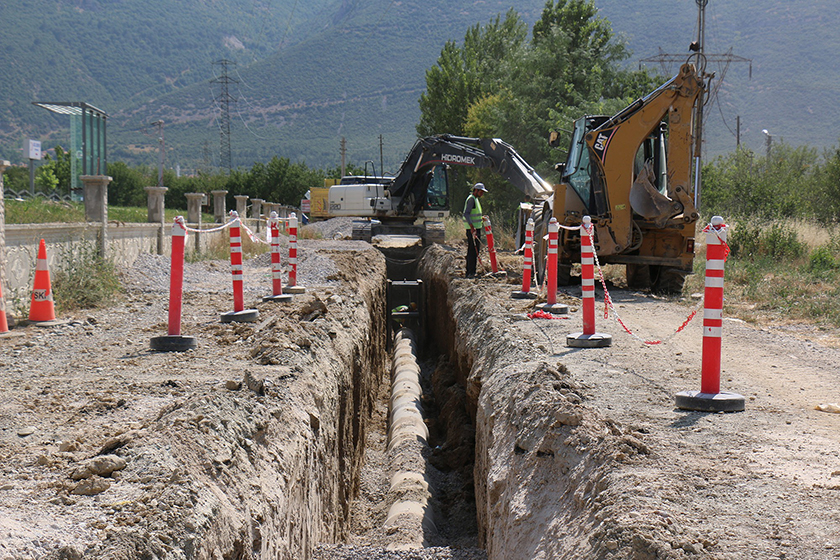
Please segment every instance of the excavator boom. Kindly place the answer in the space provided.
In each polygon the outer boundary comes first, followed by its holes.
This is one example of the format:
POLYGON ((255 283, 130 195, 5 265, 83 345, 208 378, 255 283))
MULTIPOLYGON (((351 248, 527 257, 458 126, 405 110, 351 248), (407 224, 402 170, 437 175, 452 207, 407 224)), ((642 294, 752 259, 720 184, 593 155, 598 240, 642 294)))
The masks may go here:
MULTIPOLYGON (((553 214, 562 223, 572 226, 580 224, 583 215, 589 215, 596 226, 596 250, 602 262, 627 264, 628 284, 633 285, 631 278, 642 278, 641 284, 665 291, 680 291, 686 273, 691 273, 694 254, 694 225, 698 217, 691 180, 695 132, 694 114, 705 85, 693 64, 683 64, 678 74, 647 95, 635 101, 613 116, 584 116, 576 121, 566 163, 557 166, 561 171, 561 184, 555 196, 544 201, 542 208, 536 208, 538 221, 535 239, 540 239, 540 228, 545 229, 548 217, 553 214)), ((579 259, 580 235, 567 232, 562 235, 560 260, 567 273, 558 272, 560 278, 567 277, 572 263, 579 259)), ((540 271, 543 249, 538 246, 535 263, 540 271)))

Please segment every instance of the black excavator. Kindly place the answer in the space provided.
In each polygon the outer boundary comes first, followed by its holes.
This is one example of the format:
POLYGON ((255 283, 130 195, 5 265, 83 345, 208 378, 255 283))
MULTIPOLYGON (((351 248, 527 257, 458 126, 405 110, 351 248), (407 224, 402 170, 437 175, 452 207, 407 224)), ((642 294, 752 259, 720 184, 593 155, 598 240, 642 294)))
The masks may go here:
POLYGON ((444 134, 418 139, 401 165, 395 177, 344 177, 339 184, 329 187, 328 200, 328 217, 351 216, 365 219, 354 222, 352 238, 369 241, 375 235, 412 235, 422 237, 425 245, 443 242, 444 230, 441 220, 449 215, 449 183, 447 171, 452 166, 459 166, 490 169, 499 174, 523 192, 535 198, 542 198, 554 192, 552 186, 538 175, 534 170, 510 145, 499 139, 464 137, 444 134), (422 218, 423 224, 416 225, 422 218))

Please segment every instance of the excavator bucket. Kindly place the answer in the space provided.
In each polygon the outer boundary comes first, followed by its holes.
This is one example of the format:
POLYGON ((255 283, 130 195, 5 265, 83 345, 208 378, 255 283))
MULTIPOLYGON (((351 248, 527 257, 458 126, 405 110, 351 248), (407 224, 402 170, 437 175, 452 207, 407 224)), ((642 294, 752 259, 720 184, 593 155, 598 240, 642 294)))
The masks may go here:
POLYGON ((630 204, 633 211, 641 216, 654 222, 657 227, 663 227, 667 220, 681 211, 681 204, 660 193, 653 185, 653 170, 652 161, 648 160, 632 185, 629 195, 630 204))

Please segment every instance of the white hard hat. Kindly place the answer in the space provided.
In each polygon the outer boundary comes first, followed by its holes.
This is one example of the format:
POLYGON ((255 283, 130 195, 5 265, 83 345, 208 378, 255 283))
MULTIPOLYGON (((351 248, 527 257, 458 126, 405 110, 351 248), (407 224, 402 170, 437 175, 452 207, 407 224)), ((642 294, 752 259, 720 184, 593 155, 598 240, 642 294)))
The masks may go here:
POLYGON ((479 190, 485 192, 487 192, 487 190, 484 185, 483 183, 479 182, 475 184, 473 188, 475 190, 479 190))

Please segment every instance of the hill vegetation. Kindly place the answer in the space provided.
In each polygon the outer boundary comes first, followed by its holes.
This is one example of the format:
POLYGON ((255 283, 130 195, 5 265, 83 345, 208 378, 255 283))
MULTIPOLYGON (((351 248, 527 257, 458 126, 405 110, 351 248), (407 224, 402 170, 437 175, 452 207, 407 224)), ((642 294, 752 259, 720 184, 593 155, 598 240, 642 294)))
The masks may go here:
MULTIPOLYGON (((510 3, 430 0, 421 4, 388 0, 329 0, 256 2, 248 0, 217 2, 154 0, 142 3, 89 0, 36 0, 0 5, 0 42, 5 58, 0 70, 0 149, 4 158, 22 163, 21 145, 25 138, 41 139, 47 148, 68 143, 68 119, 32 106, 31 101, 82 100, 109 113, 108 140, 110 160, 155 165, 157 140, 143 134, 155 120, 164 119, 168 166, 185 170, 210 169, 219 164, 219 88, 212 63, 224 57, 235 62, 230 89, 233 166, 245 166, 277 156, 323 168, 339 163, 339 138, 346 137, 350 161, 379 160, 381 134, 386 170, 395 170, 412 142, 420 115, 418 101, 425 88, 425 75, 449 40, 460 44, 469 26, 487 23, 507 10, 510 3)), ((752 60, 752 78, 747 64, 709 61, 709 70, 717 72, 717 95, 707 110, 707 153, 715 156, 735 149, 735 116, 741 116, 741 142, 757 151, 764 147, 766 128, 776 141, 824 149, 836 144, 837 117, 828 109, 838 97, 837 77, 827 70, 840 41, 834 32, 840 22, 840 14, 829 0, 768 0, 758 10, 752 2, 709 0, 706 19, 706 53, 732 53, 752 60), (823 126, 812 126, 817 114, 823 126)), ((642 59, 662 53, 683 53, 696 36, 697 6, 692 0, 652 0, 642 3, 596 0, 596 7, 633 54, 625 63, 634 70, 642 59)), ((526 0, 516 4, 517 13, 530 27, 539 17, 544 1, 526 0)), ((676 69, 647 63, 652 70, 668 74, 676 69)))

